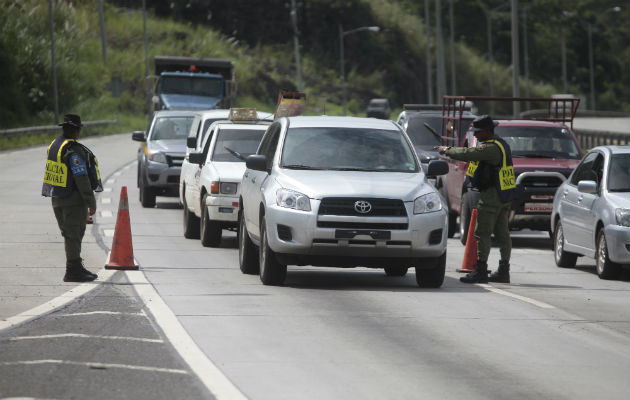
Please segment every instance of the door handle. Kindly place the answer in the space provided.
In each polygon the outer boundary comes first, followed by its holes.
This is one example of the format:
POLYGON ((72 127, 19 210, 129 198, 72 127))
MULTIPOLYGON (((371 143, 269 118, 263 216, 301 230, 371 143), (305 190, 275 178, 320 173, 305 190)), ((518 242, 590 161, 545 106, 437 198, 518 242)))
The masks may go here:
POLYGON ((581 202, 583 200, 583 196, 581 194, 577 199, 578 202, 581 202))

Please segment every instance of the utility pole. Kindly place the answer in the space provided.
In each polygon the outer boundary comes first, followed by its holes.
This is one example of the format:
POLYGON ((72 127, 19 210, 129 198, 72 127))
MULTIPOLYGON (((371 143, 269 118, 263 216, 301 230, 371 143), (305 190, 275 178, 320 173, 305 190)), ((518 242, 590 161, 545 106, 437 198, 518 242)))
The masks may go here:
POLYGON ((432 72, 431 53, 430 42, 431 44, 430 23, 429 0, 424 0, 425 8, 425 15, 426 37, 425 57, 426 59, 426 74, 427 100, 429 104, 433 104, 432 77, 432 72))
POLYGON ((437 61, 437 101, 440 102, 442 101, 442 96, 446 95, 446 87, 445 66, 444 59, 443 42, 441 22, 441 4, 440 0, 436 0, 436 35, 437 61))
POLYGON ((297 19, 296 0, 291 0, 291 9, 290 14, 293 31, 295 55, 296 71, 297 77, 297 87, 299 92, 303 92, 303 87, 301 67, 300 59, 299 40, 299 33, 297 19))
POLYGON ((594 66, 593 55, 592 32, 592 25, 589 21, 587 24, 588 47, 589 53, 589 72, 590 94, 590 106, 591 110, 596 110, 595 98, 594 77, 594 66))
POLYGON ((449 13, 450 35, 450 52, 451 74, 451 95, 456 95, 457 92, 456 87, 456 65, 455 61, 454 24, 454 15, 453 6, 454 0, 449 0, 449 13))
POLYGON ((98 3, 99 21, 101 38, 102 50, 102 54, 103 64, 107 65, 107 52, 106 39, 105 26, 104 17, 103 4, 103 0, 99 0, 98 3))
POLYGON ((55 120, 55 124, 59 124, 59 112, 58 95, 58 91, 56 69, 55 47, 54 42, 54 25, 53 8, 53 4, 52 0, 49 0, 50 29, 51 45, 51 64, 52 72, 53 88, 54 106, 55 120))
POLYGON ((338 25, 339 32, 340 48, 340 72, 342 88, 342 95, 343 115, 346 116, 346 91, 345 76, 344 53, 344 36, 343 27, 340 22, 338 25))
POLYGON ((151 95, 149 87, 148 89, 149 75, 149 68, 148 45, 147 33, 146 12, 146 0, 142 0, 143 25, 143 34, 144 48, 145 70, 145 84, 147 87, 147 103, 148 101, 147 110, 147 115, 150 118, 152 104, 151 99, 151 95))
MULTIPOLYGON (((511 33, 512 39, 512 65, 513 69, 512 73, 513 89, 513 97, 520 97, 519 82, 519 53, 518 20, 518 0, 511 0, 511 33)), ((520 118, 520 102, 516 101, 513 101, 513 118, 520 118)))
POLYGON ((561 66, 562 72, 561 70, 562 83, 563 93, 567 93, 567 73, 566 50, 566 31, 563 25, 561 28, 561 66))

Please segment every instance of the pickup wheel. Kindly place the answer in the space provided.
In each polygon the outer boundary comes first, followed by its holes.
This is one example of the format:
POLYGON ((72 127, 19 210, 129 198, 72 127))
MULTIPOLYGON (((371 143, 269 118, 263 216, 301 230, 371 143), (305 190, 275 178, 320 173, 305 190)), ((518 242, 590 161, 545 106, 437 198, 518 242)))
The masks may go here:
POLYGON ((564 251, 564 237, 563 228, 559 219, 554 230, 554 256, 555 262, 557 266, 562 268, 566 268, 575 267, 577 259, 577 254, 564 251))
POLYGON ((261 241, 259 249, 260 279, 264 285, 281 285, 285 280, 287 272, 287 266, 279 263, 276 258, 274 253, 268 245, 268 240, 265 217, 263 215, 260 225, 260 235, 261 241))
POLYGON ((199 239, 200 230, 199 225, 200 225, 200 221, 198 217, 192 213, 190 211, 187 205, 186 199, 184 195, 183 204, 183 233, 185 238, 190 239, 199 239))
POLYGON ((469 228, 472 211, 473 207, 472 202, 473 201, 472 196, 469 192, 465 192, 461 200, 459 224, 460 242, 464 245, 466 244, 469 228))
POLYGON ((145 208, 151 208, 155 207, 156 203, 156 196, 152 188, 148 187, 141 181, 139 188, 139 198, 141 205, 145 208))
POLYGON ((598 276, 602 279, 614 279, 618 277, 621 271, 621 266, 618 264, 611 261, 608 256, 607 244, 603 228, 601 229, 597 237, 596 267, 598 276))
POLYGON ((406 275, 408 271, 408 267, 384 267, 385 274, 388 276, 393 277, 402 277, 406 275))
POLYGON ((426 263, 428 262, 434 264, 433 268, 429 268, 429 269, 416 266, 415 269, 416 277, 416 281, 419 287, 424 288, 439 288, 443 283, 445 275, 446 259, 446 250, 443 255, 429 260, 424 259, 420 262, 426 263))
POLYGON ((204 247, 217 247, 220 245, 222 236, 222 229, 219 221, 210 220, 208 214, 208 210, 206 205, 207 195, 208 194, 204 194, 201 204, 201 210, 200 233, 201 242, 204 247))
POLYGON ((242 212, 239 212, 239 230, 238 234, 239 254, 239 264, 241 272, 245 274, 258 274, 260 270, 258 250, 249 236, 242 212))

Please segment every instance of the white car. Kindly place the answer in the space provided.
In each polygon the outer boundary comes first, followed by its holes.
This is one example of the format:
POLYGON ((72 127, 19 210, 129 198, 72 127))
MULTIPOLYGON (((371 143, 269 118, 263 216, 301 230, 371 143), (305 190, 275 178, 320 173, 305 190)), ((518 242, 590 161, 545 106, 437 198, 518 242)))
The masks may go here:
POLYGON ((267 129, 256 154, 248 157, 241 185, 239 228, 239 264, 243 273, 259 273, 264 285, 278 285, 284 283, 288 264, 342 267, 366 267, 383 268, 388 276, 405 276, 409 267, 414 267, 418 286, 438 288, 442 285, 445 273, 447 234, 447 212, 435 187, 428 182, 427 177, 444 174, 449 170, 444 160, 431 161, 425 175, 411 142, 401 127, 392 121, 369 118, 339 117, 301 117, 279 118, 267 129))
POLYGON ((551 226, 554 236, 554 254, 556 264, 560 267, 574 267, 578 256, 595 257, 597 274, 601 279, 612 279, 618 276, 622 265, 630 266, 630 147, 610 145, 595 147, 587 153, 568 179, 557 190, 555 194, 551 219, 551 226))
POLYGON ((190 168, 185 175, 181 174, 181 199, 183 206, 184 237, 189 238, 200 238, 203 246, 220 246, 223 229, 238 227, 239 187, 245 167, 245 157, 255 152, 266 129, 271 121, 254 120, 215 121, 210 127, 198 151, 189 153, 187 157, 190 168))

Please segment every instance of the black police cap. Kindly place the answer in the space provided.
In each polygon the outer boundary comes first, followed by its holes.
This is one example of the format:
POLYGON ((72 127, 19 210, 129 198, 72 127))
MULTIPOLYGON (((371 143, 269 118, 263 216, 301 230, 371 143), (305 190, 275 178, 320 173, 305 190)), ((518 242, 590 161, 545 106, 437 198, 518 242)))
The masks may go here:
POLYGON ((64 117, 64 121, 61 123, 57 125, 61 126, 68 125, 78 127, 82 127, 83 125, 81 121, 80 116, 75 114, 65 114, 64 117))

